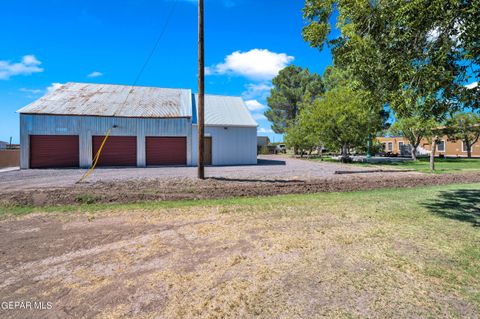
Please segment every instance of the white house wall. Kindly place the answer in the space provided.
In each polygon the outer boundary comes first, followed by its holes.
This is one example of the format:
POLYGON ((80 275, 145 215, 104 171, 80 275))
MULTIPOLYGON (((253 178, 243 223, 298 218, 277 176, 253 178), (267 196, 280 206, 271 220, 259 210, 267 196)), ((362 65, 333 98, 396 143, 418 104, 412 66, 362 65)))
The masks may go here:
POLYGON ((29 135, 79 135, 79 142, 80 166, 85 168, 91 166, 92 162, 92 136, 101 136, 106 134, 109 129, 116 125, 118 128, 113 128, 110 134, 113 136, 137 136, 137 166, 142 167, 146 165, 145 136, 180 136, 187 137, 187 164, 192 165, 191 159, 192 139, 192 129, 190 118, 171 118, 167 119, 149 118, 133 118, 111 117, 83 116, 64 116, 20 114, 20 120, 21 168, 29 168, 29 135))
MULTIPOLYGON (((212 136, 212 165, 246 165, 257 164, 257 127, 235 127, 213 126, 205 126, 205 136, 212 136)), ((197 125, 193 125, 192 131, 191 158, 192 165, 197 165, 198 151, 197 125)))

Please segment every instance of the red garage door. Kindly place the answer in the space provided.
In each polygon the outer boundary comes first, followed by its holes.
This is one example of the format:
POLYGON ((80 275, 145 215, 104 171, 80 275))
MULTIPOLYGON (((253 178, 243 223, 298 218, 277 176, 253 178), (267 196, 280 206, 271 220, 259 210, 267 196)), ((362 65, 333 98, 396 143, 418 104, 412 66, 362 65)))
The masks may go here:
MULTIPOLYGON (((109 136, 103 148, 96 166, 137 166, 137 138, 134 136, 109 136)), ((101 145, 105 137, 103 136, 93 136, 93 152, 92 156, 94 157, 101 145)))
POLYGON ((45 168, 68 167, 79 167, 79 136, 43 135, 30 135, 30 168, 45 168))
POLYGON ((186 137, 146 137, 146 161, 147 165, 186 165, 186 137))

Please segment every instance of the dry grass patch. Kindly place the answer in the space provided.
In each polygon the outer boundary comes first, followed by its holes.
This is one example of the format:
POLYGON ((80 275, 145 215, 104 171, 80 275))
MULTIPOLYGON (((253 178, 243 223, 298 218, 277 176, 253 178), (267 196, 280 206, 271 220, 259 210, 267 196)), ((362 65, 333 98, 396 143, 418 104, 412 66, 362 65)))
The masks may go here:
MULTIPOLYGON (((54 301, 54 307, 48 315, 61 317, 136 318, 227 318, 250 317, 268 318, 359 317, 382 318, 427 317, 477 317, 480 312, 480 234, 476 222, 480 184, 414 189, 308 195, 296 195, 251 199, 237 199, 191 203, 168 207, 145 205, 132 207, 127 205, 101 212, 66 215, 62 213, 38 214, 0 222, 0 247, 4 261, 4 270, 0 275, 0 294, 9 300, 36 298, 54 301), (461 208, 433 207, 445 193, 469 194, 469 204, 463 199, 461 208), (19 247, 32 247, 31 253, 23 251, 19 247), (22 232, 21 229, 39 229, 33 232, 22 232)), ((1 312, 2 317, 25 317, 25 312, 1 312)))

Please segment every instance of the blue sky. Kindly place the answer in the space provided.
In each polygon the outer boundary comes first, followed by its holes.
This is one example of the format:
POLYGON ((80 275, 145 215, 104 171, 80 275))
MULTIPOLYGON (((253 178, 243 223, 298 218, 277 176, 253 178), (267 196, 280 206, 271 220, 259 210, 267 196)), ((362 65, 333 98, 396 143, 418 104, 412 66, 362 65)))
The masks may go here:
MULTIPOLYGON (((81 82, 120 84, 132 84, 161 30, 175 0, 122 0, 112 1, 68 0, 51 0, 35 1, 17 0, 3 2, 0 18, 0 140, 8 140, 12 135, 14 143, 19 141, 19 119, 15 111, 40 97, 60 83, 81 82)), ((206 63, 207 67, 206 88, 207 93, 243 96, 259 125, 259 135, 267 135, 277 142, 282 136, 272 134, 269 123, 263 117, 270 81, 279 69, 291 63, 305 67, 320 74, 331 62, 331 56, 328 50, 320 51, 311 48, 302 40, 301 31, 304 24, 301 12, 303 1, 279 0, 206 0, 206 63)), ((197 89, 197 33, 196 0, 179 0, 167 29, 155 53, 139 81, 139 85, 164 87, 197 89)))

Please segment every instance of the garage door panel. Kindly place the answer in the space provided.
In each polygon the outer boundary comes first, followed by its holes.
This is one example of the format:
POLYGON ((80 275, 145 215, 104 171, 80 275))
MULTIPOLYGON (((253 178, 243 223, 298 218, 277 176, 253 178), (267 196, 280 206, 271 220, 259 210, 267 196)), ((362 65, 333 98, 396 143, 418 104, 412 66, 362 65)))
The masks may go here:
MULTIPOLYGON (((96 166, 137 166, 137 138, 134 136, 109 136, 106 141, 96 166)), ((101 145, 105 137, 106 136, 93 136, 92 140, 93 146, 93 152, 92 157, 93 159, 101 145)))
POLYGON ((147 165, 186 165, 186 159, 187 155, 186 150, 186 137, 146 137, 146 161, 147 165))
POLYGON ((79 137, 75 135, 30 135, 30 168, 48 168, 71 167, 79 167, 79 137))

